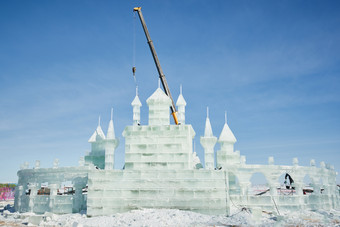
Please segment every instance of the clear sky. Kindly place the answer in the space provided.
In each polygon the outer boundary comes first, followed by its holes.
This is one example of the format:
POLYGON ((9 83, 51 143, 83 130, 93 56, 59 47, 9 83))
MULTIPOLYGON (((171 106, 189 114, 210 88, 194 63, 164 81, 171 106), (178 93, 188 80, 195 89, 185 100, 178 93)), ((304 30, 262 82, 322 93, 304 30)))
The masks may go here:
MULTIPOLYGON (((78 1, 70 0, 28 1, 2 0, 0 6, 0 182, 17 182, 16 173, 23 162, 28 161, 31 168, 36 160, 41 160, 41 167, 52 167, 54 158, 59 158, 61 166, 78 166, 78 159, 91 149, 87 141, 98 124, 98 115, 102 120, 102 128, 106 132, 110 116, 110 108, 114 107, 114 122, 116 134, 120 139, 120 145, 116 151, 116 169, 122 168, 124 156, 124 139, 121 133, 126 125, 132 124, 132 109, 130 104, 135 95, 135 84, 131 71, 133 60, 133 6, 141 6, 152 39, 175 101, 178 97, 180 84, 183 84, 183 95, 187 102, 186 122, 194 126, 196 150, 203 162, 203 150, 199 143, 199 137, 203 134, 206 115, 206 106, 210 108, 210 118, 214 134, 218 137, 224 124, 224 111, 228 110, 228 122, 238 141, 234 147, 247 157, 247 163, 267 164, 268 156, 274 156, 276 164, 291 165, 293 157, 298 157, 300 165, 309 165, 310 159, 315 159, 318 167, 321 160, 334 165, 336 170, 340 169, 340 1, 242 1, 238 0, 192 1, 173 0, 169 1, 78 1)), ((145 101, 158 86, 157 72, 139 21, 136 19, 136 75, 142 103, 142 124, 147 124, 147 106, 145 101)))

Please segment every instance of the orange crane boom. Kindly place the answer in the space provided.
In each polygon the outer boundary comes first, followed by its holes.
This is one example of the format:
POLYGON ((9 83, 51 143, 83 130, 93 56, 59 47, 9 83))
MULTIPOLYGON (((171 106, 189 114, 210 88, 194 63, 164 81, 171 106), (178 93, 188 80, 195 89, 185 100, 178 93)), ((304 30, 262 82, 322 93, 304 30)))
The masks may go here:
POLYGON ((152 41, 149 34, 147 27, 145 23, 144 18, 141 11, 141 7, 135 7, 133 10, 133 11, 138 13, 140 20, 144 30, 147 41, 148 44, 152 54, 156 67, 158 71, 159 77, 161 81, 162 85, 167 96, 171 99, 172 103, 171 107, 170 107, 175 124, 177 125, 179 124, 176 113, 177 112, 176 109, 175 104, 173 100, 164 74, 162 69, 157 55, 152 41))

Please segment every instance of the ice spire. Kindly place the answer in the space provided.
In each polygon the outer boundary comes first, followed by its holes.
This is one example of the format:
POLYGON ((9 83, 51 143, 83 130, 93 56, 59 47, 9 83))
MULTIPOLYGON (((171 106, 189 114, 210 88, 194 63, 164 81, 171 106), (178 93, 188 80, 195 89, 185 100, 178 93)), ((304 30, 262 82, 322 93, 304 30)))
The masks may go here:
POLYGON ((113 108, 111 108, 111 117, 108 128, 107 133, 107 139, 111 139, 109 140, 115 139, 115 134, 113 122, 113 108))
POLYGON ((176 104, 178 107, 183 106, 185 107, 187 103, 186 102, 182 94, 182 85, 180 85, 180 94, 177 100, 176 104))
POLYGON ((105 138, 105 136, 100 125, 100 121, 101 119, 99 115, 98 124, 98 125, 95 131, 92 135, 88 141, 89 142, 91 143, 96 142, 100 140, 106 139, 105 138))
POLYGON ((111 108, 111 117, 108 128, 107 135, 107 139, 105 145, 105 167, 103 167, 107 170, 112 170, 114 167, 114 152, 116 147, 118 146, 119 142, 118 138, 115 137, 115 134, 113 120, 113 108, 111 108))
POLYGON ((209 117, 209 107, 207 107, 207 115, 206 119, 205 128, 204 137, 212 137, 213 135, 212 129, 209 117))
POLYGON ((227 111, 225 111, 225 124, 227 124, 227 111))
POLYGON ((207 115, 206 119, 204 136, 200 138, 200 142, 203 147, 204 147, 205 161, 205 168, 208 169, 214 169, 215 166, 214 161, 214 147, 217 141, 217 137, 213 136, 212 128, 210 123, 209 114, 209 107, 207 107, 207 115))
POLYGON ((229 143, 233 144, 237 141, 234 135, 229 127, 227 123, 227 113, 225 110, 225 123, 219 138, 219 142, 229 143))
POLYGON ((139 125, 140 123, 140 107, 142 106, 142 102, 141 104, 138 94, 138 86, 136 86, 136 95, 134 99, 131 104, 133 108, 133 125, 139 125))
POLYGON ((186 102, 182 94, 182 85, 180 85, 180 94, 177 100, 176 104, 178 108, 178 119, 181 124, 185 124, 185 107, 187 103, 186 102))
POLYGON ((225 123, 221 133, 218 141, 221 145, 220 150, 217 151, 216 156, 216 164, 217 168, 226 168, 230 165, 234 165, 242 163, 246 163, 245 162, 244 158, 241 158, 239 152, 234 152, 234 145, 237 141, 234 135, 229 127, 227 123, 227 112, 225 112, 225 123))

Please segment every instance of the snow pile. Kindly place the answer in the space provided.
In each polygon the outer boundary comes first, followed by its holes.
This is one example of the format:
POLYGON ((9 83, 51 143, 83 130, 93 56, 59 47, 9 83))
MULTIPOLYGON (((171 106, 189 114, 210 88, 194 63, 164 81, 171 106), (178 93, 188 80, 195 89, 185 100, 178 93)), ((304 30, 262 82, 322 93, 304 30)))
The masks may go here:
POLYGON ((228 217, 223 215, 206 215, 193 212, 174 209, 147 209, 135 210, 128 212, 108 216, 88 217, 84 214, 72 214, 58 215, 46 212, 44 215, 36 215, 32 213, 19 213, 13 212, 13 205, 0 203, 0 225, 9 226, 34 225, 50 227, 51 226, 70 226, 74 227, 107 226, 227 226, 231 225, 242 226, 295 226, 340 226, 340 211, 336 210, 326 211, 321 210, 313 211, 302 211, 285 213, 281 215, 277 215, 273 213, 262 212, 261 210, 233 210, 232 215, 228 217))

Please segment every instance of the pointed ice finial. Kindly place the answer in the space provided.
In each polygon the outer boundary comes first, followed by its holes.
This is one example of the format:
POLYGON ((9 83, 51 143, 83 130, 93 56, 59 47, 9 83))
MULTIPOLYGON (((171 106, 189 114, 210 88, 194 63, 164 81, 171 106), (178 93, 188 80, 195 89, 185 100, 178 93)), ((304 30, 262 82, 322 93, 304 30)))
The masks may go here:
POLYGON ((114 139, 115 139, 115 135, 113 123, 113 108, 111 108, 111 120, 110 120, 107 132, 107 134, 106 138, 111 140, 114 139))
POLYGON ((101 117, 99 114, 98 124, 97 128, 88 141, 88 142, 92 143, 102 139, 105 139, 105 136, 100 125, 101 123, 101 117))
POLYGON ((225 124, 227 124, 227 111, 225 111, 225 124))
POLYGON ((133 106, 140 106, 138 107, 142 106, 142 105, 139 99, 138 90, 138 86, 136 86, 136 95, 134 99, 131 104, 133 106))
POLYGON ((209 118, 209 107, 207 107, 207 116, 205 126, 204 136, 207 137, 213 137, 213 134, 211 124, 209 118))
POLYGON ((159 77, 158 84, 158 88, 160 88, 160 82, 161 82, 159 77))
POLYGON ((234 144, 237 141, 234 135, 230 129, 227 123, 227 111, 225 111, 225 123, 219 138, 220 143, 221 142, 225 142, 234 144))
POLYGON ((180 84, 180 93, 182 96, 182 84, 180 84))

